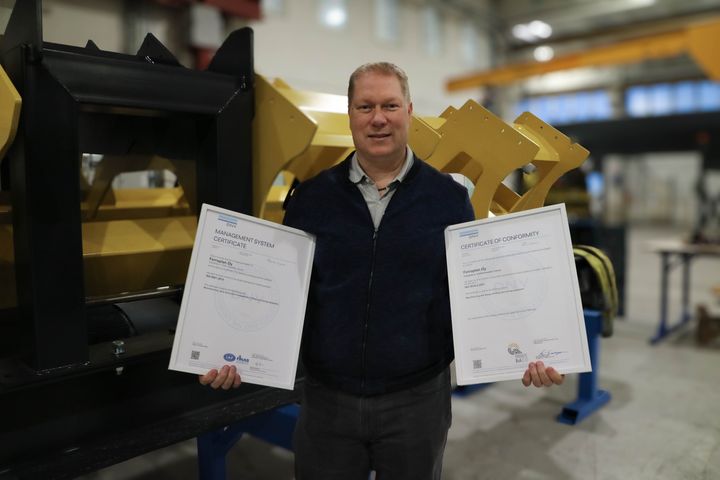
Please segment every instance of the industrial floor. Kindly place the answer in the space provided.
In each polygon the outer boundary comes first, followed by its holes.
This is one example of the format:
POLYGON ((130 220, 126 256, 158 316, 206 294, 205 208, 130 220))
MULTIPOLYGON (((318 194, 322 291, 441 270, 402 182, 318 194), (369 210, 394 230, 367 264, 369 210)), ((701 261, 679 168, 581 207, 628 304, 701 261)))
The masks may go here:
MULTIPOLYGON (((647 250, 646 244, 649 239, 679 237, 681 233, 667 229, 644 227, 631 229, 628 240, 627 302, 625 316, 617 321, 615 336, 602 340, 599 386, 613 395, 610 403, 576 426, 559 425, 555 420, 563 405, 575 399, 577 392, 577 375, 568 375, 564 386, 545 389, 525 389, 519 381, 494 384, 469 396, 453 398, 453 422, 445 455, 443 478, 449 480, 500 479, 504 480, 625 479, 641 480, 720 479, 720 339, 700 348, 694 341, 695 321, 654 347, 647 342, 655 332, 659 311, 659 257, 647 250)), ((194 441, 187 441, 81 477, 86 480, 177 480, 198 478, 194 441)), ((228 454, 228 478, 236 480, 292 480, 293 454, 246 436, 228 454)), ((714 315, 720 316, 720 303, 710 295, 711 286, 720 284, 720 258, 702 258, 692 264, 691 305, 706 304, 714 315)), ((679 313, 679 271, 672 277, 670 318, 674 321, 679 313)))

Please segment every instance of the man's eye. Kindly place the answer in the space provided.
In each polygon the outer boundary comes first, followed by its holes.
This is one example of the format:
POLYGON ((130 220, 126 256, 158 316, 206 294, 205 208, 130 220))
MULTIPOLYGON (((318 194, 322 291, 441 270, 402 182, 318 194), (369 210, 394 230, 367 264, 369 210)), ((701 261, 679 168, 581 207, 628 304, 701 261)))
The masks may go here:
POLYGON ((385 106, 384 104, 384 109, 390 111, 395 111, 400 108, 398 104, 386 104, 385 106))
POLYGON ((370 105, 360 105, 356 107, 358 111, 363 112, 363 113, 370 112, 372 108, 370 105))

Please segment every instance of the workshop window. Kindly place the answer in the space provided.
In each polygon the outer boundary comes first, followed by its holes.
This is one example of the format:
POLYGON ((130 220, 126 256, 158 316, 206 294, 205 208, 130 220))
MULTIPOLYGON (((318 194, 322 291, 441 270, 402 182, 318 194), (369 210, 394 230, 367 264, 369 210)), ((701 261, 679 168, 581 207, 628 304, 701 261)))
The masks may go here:
POLYGON ((399 15, 399 9, 397 0, 375 0, 375 27, 376 37, 383 42, 396 43, 399 39, 399 26, 400 22, 399 15))
POLYGON ((608 90, 593 90, 554 95, 541 96, 525 98, 518 102, 515 107, 515 117, 527 111, 553 125, 605 120, 612 118, 613 114, 611 99, 608 90))
POLYGON ((720 110, 720 83, 707 80, 697 80, 647 85, 636 85, 627 88, 625 92, 625 107, 627 115, 631 117, 642 117, 689 113, 695 112, 720 110))
POLYGON ((478 33, 476 26, 473 20, 468 19, 463 22, 461 33, 461 50, 464 63, 469 67, 478 68, 481 66, 480 59, 480 53, 478 33))
POLYGON ((443 29, 442 18, 438 9, 438 8, 432 5, 426 5, 423 10, 424 38, 425 49, 428 54, 432 56, 438 56, 442 53, 443 47, 443 29))

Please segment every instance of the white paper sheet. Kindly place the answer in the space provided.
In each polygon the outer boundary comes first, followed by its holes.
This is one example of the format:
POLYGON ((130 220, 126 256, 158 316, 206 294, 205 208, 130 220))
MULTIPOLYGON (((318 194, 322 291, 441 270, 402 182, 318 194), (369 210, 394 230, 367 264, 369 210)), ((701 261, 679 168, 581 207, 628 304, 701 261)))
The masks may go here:
POLYGON ((315 245, 314 237, 299 230, 209 205, 203 205, 188 272, 169 368, 184 372, 202 374, 226 364, 236 366, 243 382, 293 390, 315 245))
POLYGON ((445 234, 457 379, 459 386, 521 378, 529 362, 541 360, 561 373, 587 372, 591 370, 584 320, 565 206, 560 204, 447 227, 445 234))

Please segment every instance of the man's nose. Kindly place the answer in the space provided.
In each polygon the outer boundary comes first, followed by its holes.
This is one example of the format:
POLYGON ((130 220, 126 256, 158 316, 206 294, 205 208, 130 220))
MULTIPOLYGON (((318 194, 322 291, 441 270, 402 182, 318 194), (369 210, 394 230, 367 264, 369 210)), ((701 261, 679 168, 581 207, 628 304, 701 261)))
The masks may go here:
POLYGON ((383 124, 387 123, 387 118, 381 106, 376 106, 372 113, 372 123, 375 124, 383 124))

